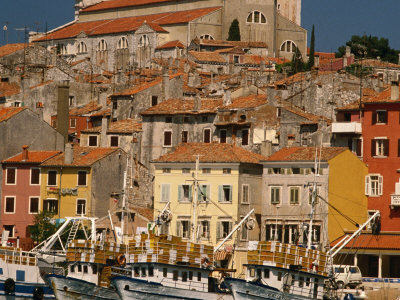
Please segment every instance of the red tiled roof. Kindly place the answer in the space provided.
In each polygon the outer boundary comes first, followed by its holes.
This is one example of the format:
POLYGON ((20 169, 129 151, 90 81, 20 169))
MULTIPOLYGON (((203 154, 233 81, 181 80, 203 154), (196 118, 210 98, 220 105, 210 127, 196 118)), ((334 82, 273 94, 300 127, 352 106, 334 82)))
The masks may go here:
POLYGON ((194 110, 195 100, 191 99, 169 99, 162 102, 155 106, 149 108, 141 113, 143 115, 166 115, 189 114, 216 113, 217 108, 221 106, 223 102, 222 99, 202 99, 200 107, 198 110, 194 110))
POLYGON ((70 109, 69 114, 71 116, 79 116, 92 113, 99 110, 103 107, 94 101, 92 101, 83 106, 77 107, 70 109))
POLYGON ((0 57, 2 57, 8 55, 25 48, 26 46, 27 45, 23 43, 19 43, 17 44, 7 44, 3 46, 0 47, 0 57))
POLYGON ((4 108, 0 109, 0 122, 5 121, 6 121, 15 115, 28 108, 24 107, 6 107, 8 108, 4 108))
POLYGON ((166 25, 187 23, 200 17, 220 9, 222 7, 211 7, 209 8, 205 8, 182 11, 174 12, 170 12, 148 15, 122 18, 114 19, 85 22, 76 22, 68 26, 64 27, 34 41, 36 42, 50 40, 64 39, 76 37, 78 35, 83 32, 89 36, 125 32, 129 32, 137 30, 144 22, 157 32, 168 32, 160 26, 166 25))
POLYGON ((38 87, 44 86, 50 84, 54 82, 53 80, 47 80, 49 81, 42 82, 36 85, 30 87, 30 89, 34 89, 38 87))
MULTIPOLYGON (((111 122, 107 130, 107 133, 129 133, 138 132, 142 130, 142 125, 139 120, 131 119, 127 119, 118 121, 114 122, 111 122)), ((96 127, 87 129, 81 131, 81 133, 88 133, 92 132, 99 133, 101 132, 101 126, 96 127)))
POLYGON ((97 4, 92 5, 82 10, 81 13, 97 11, 114 9, 130 7, 152 4, 166 2, 171 2, 174 0, 114 0, 112 1, 103 1, 97 4))
POLYGON ((249 163, 258 164, 261 160, 265 160, 267 157, 251 152, 240 147, 224 143, 188 143, 179 145, 174 152, 162 156, 153 162, 196 162, 196 155, 200 155, 199 158, 200 162, 206 162, 211 163, 215 162, 222 163, 249 163))
POLYGON ((65 157, 65 153, 61 153, 41 164, 43 166, 89 166, 118 150, 118 148, 104 148, 80 147, 74 144, 73 151, 73 162, 70 164, 65 164, 64 161, 65 157))
POLYGON ((328 123, 331 123, 331 120, 323 116, 316 115, 309 113, 306 112, 297 107, 290 104, 287 101, 281 100, 282 108, 292 113, 304 118, 308 121, 313 123, 317 123, 320 120, 324 120, 328 123))
POLYGON ((221 109, 237 109, 254 108, 268 103, 266 95, 261 94, 259 95, 252 95, 240 97, 233 99, 231 104, 226 106, 221 107, 221 109))
POLYGON ((4 82, 0 82, 0 97, 9 97, 20 93, 20 88, 18 84, 14 83, 4 82))
POLYGON ((364 59, 360 61, 357 62, 364 66, 380 68, 400 68, 400 65, 376 59, 364 59))
POLYGON ((186 47, 178 40, 174 40, 176 41, 171 41, 167 42, 164 44, 160 46, 156 47, 156 49, 163 49, 178 48, 183 49, 186 47))
POLYGON ((204 39, 200 39, 196 42, 201 45, 211 46, 230 47, 251 48, 267 48, 267 44, 265 42, 257 41, 247 42, 249 41, 237 41, 217 40, 204 39))
POLYGON ((22 160, 22 152, 12 157, 2 161, 2 163, 41 163, 51 158, 60 153, 62 152, 60 151, 28 151, 28 159, 26 160, 22 160))
POLYGON ((217 52, 210 52, 204 51, 200 52, 196 51, 189 51, 189 53, 196 61, 209 62, 226 63, 226 61, 223 56, 222 56, 217 52))
MULTIPOLYGON (((347 249, 369 249, 374 250, 372 249, 379 250, 400 250, 400 235, 398 232, 394 233, 388 233, 382 232, 378 235, 376 235, 365 233, 363 233, 359 236, 352 239, 344 248, 347 249)), ((339 242, 344 236, 341 237, 332 242, 330 246, 333 246, 339 242)), ((350 233, 345 235, 350 236, 350 233)))
POLYGON ((328 161, 348 149, 344 147, 326 147, 318 148, 316 152, 316 147, 290 147, 286 148, 283 148, 270 156, 265 161, 314 161, 317 154, 318 159, 322 161, 328 161))
MULTIPOLYGON (((320 59, 323 58, 330 59, 334 59, 336 54, 335 53, 321 52, 314 52, 314 55, 319 57, 320 59)), ((307 55, 310 55, 310 49, 308 46, 307 51, 307 55)))

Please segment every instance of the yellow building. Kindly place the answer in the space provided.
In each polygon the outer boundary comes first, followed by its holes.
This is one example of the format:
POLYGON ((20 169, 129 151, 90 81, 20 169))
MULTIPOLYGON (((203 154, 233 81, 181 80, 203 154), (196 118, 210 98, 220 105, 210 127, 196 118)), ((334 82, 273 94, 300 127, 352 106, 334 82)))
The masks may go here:
MULTIPOLYGON (((161 217, 161 212, 167 208, 173 215, 169 222, 161 222, 160 231, 167 234, 177 235, 189 240, 194 238, 201 242, 216 245, 228 236, 234 226, 254 207, 255 213, 251 216, 256 220, 261 211, 261 195, 262 165, 258 162, 265 157, 229 144, 215 143, 189 143, 178 146, 174 152, 162 156, 153 162, 155 167, 154 200, 155 217, 159 216, 161 221, 166 219, 161 217), (198 201, 194 201, 195 190, 194 184, 196 176, 198 182, 198 201), (196 157, 199 157, 199 167, 196 175, 196 157)), ((241 250, 247 249, 247 240, 259 240, 259 224, 256 224, 254 230, 248 231, 244 225, 227 242, 228 246, 221 249, 230 249, 231 245, 235 244, 235 254, 240 255, 241 250)), ((242 266, 233 265, 234 269, 242 266)), ((222 255, 222 260, 227 257, 222 255)), ((222 264, 227 263, 226 259, 222 264)))
POLYGON ((40 207, 44 210, 53 212, 58 219, 70 216, 80 216, 101 217, 106 215, 109 208, 109 202, 111 193, 121 193, 123 186, 123 174, 125 170, 126 160, 126 154, 123 150, 116 148, 78 147, 67 143, 65 152, 58 155, 47 161, 41 165, 41 202, 40 207))

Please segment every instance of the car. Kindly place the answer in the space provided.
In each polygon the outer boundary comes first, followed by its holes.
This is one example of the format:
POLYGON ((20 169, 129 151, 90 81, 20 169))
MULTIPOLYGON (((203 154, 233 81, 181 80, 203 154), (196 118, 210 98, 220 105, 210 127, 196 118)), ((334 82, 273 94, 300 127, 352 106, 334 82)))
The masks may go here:
POLYGON ((347 287, 351 288, 353 289, 362 284, 362 275, 360 270, 358 266, 352 265, 333 265, 334 276, 336 283, 337 287, 340 289, 347 287))

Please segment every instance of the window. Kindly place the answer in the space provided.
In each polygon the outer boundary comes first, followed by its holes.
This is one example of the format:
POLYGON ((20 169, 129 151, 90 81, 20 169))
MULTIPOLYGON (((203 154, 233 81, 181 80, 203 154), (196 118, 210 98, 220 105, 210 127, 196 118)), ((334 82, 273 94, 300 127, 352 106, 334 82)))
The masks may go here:
POLYGON ((377 110, 377 111, 373 113, 372 120, 372 124, 387 124, 387 111, 385 110, 377 110))
POLYGON ((182 174, 190 174, 190 170, 192 169, 188 168, 182 168, 182 174))
POLYGON ((286 243, 297 244, 299 237, 298 225, 285 225, 284 228, 284 243, 286 243))
POLYGON ((389 154, 389 140, 385 138, 377 138, 372 140, 371 141, 371 156, 388 156, 389 154))
POLYGON ((78 171, 78 186, 86 186, 87 184, 87 172, 85 171, 78 171))
POLYGON ((149 39, 147 35, 142 35, 139 40, 138 48, 139 47, 147 47, 149 44, 149 39))
POLYGON ((31 168, 30 180, 30 184, 32 185, 36 185, 40 184, 40 169, 38 168, 31 168))
POLYGON ((376 174, 371 174, 366 176, 365 181, 365 194, 369 196, 381 196, 383 193, 383 176, 376 174))
POLYGON ((192 281, 193 279, 193 271, 189 271, 189 280, 192 281))
POLYGON ((8 231, 9 233, 9 237, 14 237, 14 227, 16 226, 12 225, 4 225, 3 227, 4 231, 8 231))
POLYGON ((232 222, 230 221, 221 221, 217 223, 217 239, 223 239, 227 237, 231 231, 232 229, 232 222))
MULTIPOLYGON (((313 244, 316 244, 320 242, 320 226, 318 225, 313 225, 312 228, 312 236, 311 240, 313 244)), ((308 229, 303 232, 303 244, 307 244, 308 240, 308 229)))
POLYGON ((86 274, 88 273, 88 266, 87 265, 83 265, 83 273, 86 274))
POLYGON ((77 199, 76 208, 76 214, 79 215, 86 215, 86 200, 84 199, 77 199))
POLYGON ((187 280, 188 276, 187 271, 182 271, 182 282, 187 282, 187 280))
POLYGON ((188 131, 184 130, 182 132, 182 137, 181 137, 182 139, 182 143, 187 143, 188 141, 188 131))
POLYGON ((5 199, 5 207, 4 212, 7 214, 11 214, 15 213, 15 197, 6 196, 5 199))
POLYGON ((168 147, 172 146, 172 132, 170 131, 164 131, 164 147, 168 147))
POLYGON ((119 141, 118 136, 111 136, 110 139, 110 146, 113 147, 118 147, 119 145, 119 141))
POLYGON ((248 145, 249 143, 249 132, 246 128, 246 130, 242 130, 242 145, 248 145))
POLYGON ((200 272, 198 272, 197 277, 197 281, 201 281, 202 279, 202 273, 200 272))
POLYGON ((351 113, 344 113, 343 116, 345 122, 351 122, 351 113))
POLYGON ((219 134, 220 133, 219 139, 220 137, 220 143, 226 143, 227 139, 227 131, 225 130, 220 130, 219 134))
POLYGON ((161 187, 161 202, 166 202, 170 201, 170 184, 162 184, 161 187))
POLYGON ((74 104, 74 96, 69 96, 69 105, 71 108, 74 104))
POLYGON ((171 168, 163 168, 162 171, 163 173, 167 173, 167 174, 171 173, 171 168))
POLYGON ((6 184, 11 185, 15 185, 16 183, 16 168, 7 168, 6 171, 6 184))
POLYGON ((190 236, 190 221, 188 220, 178 220, 177 223, 177 236, 184 238, 189 238, 190 236))
POLYGON ((113 108, 112 106, 113 110, 116 110, 118 107, 118 102, 117 101, 113 101, 112 104, 113 108))
POLYGON ((207 239, 209 239, 210 235, 210 221, 208 220, 202 220, 199 222, 200 228, 200 238, 207 239))
POLYGON ((290 204, 299 204, 299 197, 300 191, 300 187, 290 187, 290 204))
POLYGON ((103 39, 101 40, 100 40, 97 46, 97 51, 106 51, 107 49, 107 44, 105 40, 103 39))
POLYGON ((203 134, 203 142, 206 143, 210 143, 211 141, 211 129, 204 129, 203 134))
POLYGON ((192 186, 190 185, 184 184, 186 185, 178 185, 178 201, 181 202, 188 202, 192 200, 192 186))
POLYGON ((204 34, 200 36, 200 39, 213 40, 215 39, 210 35, 208 34, 204 34))
POLYGON ((163 277, 166 278, 168 274, 168 269, 167 268, 163 268, 163 277))
POLYGON ((55 119, 51 121, 51 125, 52 124, 51 126, 54 128, 57 128, 57 120, 55 119))
POLYGON ((142 267, 141 270, 141 277, 146 277, 147 276, 146 273, 147 273, 146 270, 147 272, 146 267, 142 267))
POLYGON ((208 116, 202 116, 202 122, 204 123, 208 122, 208 116))
POLYGON ((250 192, 249 189, 249 185, 247 184, 243 184, 242 187, 242 203, 246 203, 246 204, 250 202, 249 200, 249 196, 250 192))
POLYGON ((70 128, 76 128, 76 119, 70 119, 70 128))
POLYGON ((234 63, 237 64, 239 63, 239 56, 238 55, 234 55, 233 59, 234 57, 234 63))
POLYGON ((210 195, 210 185, 202 184, 203 185, 199 185, 198 194, 198 201, 204 201, 202 202, 209 201, 210 195))
POLYGON ((29 213, 31 214, 35 214, 39 213, 39 197, 30 197, 29 200, 29 213))
POLYGON ((25 281, 25 271, 23 270, 16 270, 16 281, 20 281, 21 282, 25 281))
POLYGON ((94 147, 98 146, 97 145, 97 136, 89 136, 89 146, 94 147))
POLYGON ((292 41, 285 41, 281 46, 280 51, 285 52, 293 53, 295 52, 297 48, 296 44, 292 41))
POLYGON ((56 186, 57 184, 57 171, 48 171, 47 180, 48 178, 47 183, 47 185, 50 186, 56 186))
POLYGON ((210 174, 211 172, 211 168, 202 168, 202 173, 205 174, 210 174))
POLYGON ((258 11, 253 11, 248 15, 247 20, 248 23, 258 23, 263 24, 267 23, 265 15, 258 11))
POLYGON ((267 224, 266 227, 266 241, 273 241, 273 240, 282 242, 283 238, 282 240, 283 234, 282 225, 278 224, 267 224))
POLYGON ((151 106, 154 106, 158 104, 158 96, 152 96, 151 101, 151 106))
POLYGON ((77 49, 77 53, 79 54, 83 54, 88 52, 87 50, 87 46, 86 45, 83 41, 79 43, 77 49))
POLYGON ((126 38, 127 37, 121 37, 118 42, 117 49, 127 49, 128 47, 128 42, 126 38))
POLYGON ((270 194, 271 204, 280 204, 281 192, 281 187, 270 187, 270 194))
POLYGON ((172 117, 166 117, 165 120, 166 123, 172 123, 172 117))
POLYGON ((231 168, 223 168, 223 174, 231 174, 231 168))
POLYGON ((219 202, 232 202, 232 186, 230 185, 220 185, 219 188, 219 202))
POLYGON ((248 241, 248 230, 245 223, 241 226, 240 235, 240 240, 246 241, 247 239, 248 241))
POLYGON ((43 202, 43 210, 46 211, 54 213, 58 213, 58 200, 54 199, 45 199, 43 202))

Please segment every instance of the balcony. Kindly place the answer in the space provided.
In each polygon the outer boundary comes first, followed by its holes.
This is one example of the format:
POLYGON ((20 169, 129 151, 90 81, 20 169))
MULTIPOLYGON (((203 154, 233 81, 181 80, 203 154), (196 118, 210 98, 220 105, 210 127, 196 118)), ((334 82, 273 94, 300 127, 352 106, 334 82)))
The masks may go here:
POLYGON ((400 195, 391 195, 391 207, 392 209, 400 207, 400 195))
POLYGON ((361 134, 362 132, 361 122, 335 122, 333 123, 332 124, 332 133, 346 133, 361 134))

